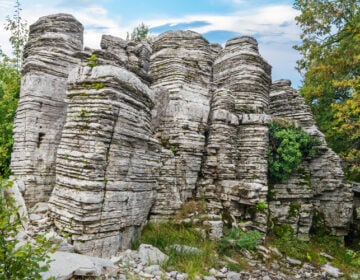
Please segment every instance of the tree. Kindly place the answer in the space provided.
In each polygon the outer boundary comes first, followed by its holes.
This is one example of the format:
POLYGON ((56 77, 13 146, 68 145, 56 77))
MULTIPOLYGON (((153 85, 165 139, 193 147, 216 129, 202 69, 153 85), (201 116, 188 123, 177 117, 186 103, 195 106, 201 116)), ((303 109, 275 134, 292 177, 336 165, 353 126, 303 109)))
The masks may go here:
POLYGON ((21 9, 19 1, 16 1, 14 14, 12 18, 7 17, 7 23, 5 29, 10 31, 11 33, 9 40, 12 46, 14 58, 10 58, 0 50, 0 176, 7 177, 11 174, 9 167, 13 142, 13 124, 17 106, 20 89, 20 78, 21 78, 19 70, 21 65, 23 50, 27 40, 27 25, 25 21, 23 21, 20 15, 21 9))
POLYGON ((21 243, 17 237, 21 230, 23 217, 19 217, 15 201, 8 191, 12 183, 11 181, 4 182, 0 176, 0 280, 17 279, 42 279, 41 272, 47 271, 49 268, 49 264, 51 261, 49 254, 50 252, 54 252, 57 246, 51 239, 47 239, 44 235, 37 235, 33 243, 29 240, 25 242, 21 243))
POLYGON ((129 34, 127 34, 127 40, 136 41, 134 42, 149 41, 153 41, 153 38, 150 36, 149 31, 149 27, 143 23, 140 24, 140 25, 133 29, 133 30, 129 39, 129 34))
POLYGON ((310 105, 320 129, 324 132, 329 146, 339 153, 348 166, 347 172, 349 179, 360 181, 360 99, 359 95, 360 87, 360 14, 359 0, 296 0, 294 6, 301 14, 295 18, 302 31, 301 37, 302 43, 294 47, 303 57, 297 63, 297 68, 303 76, 303 85, 299 91, 310 105))
POLYGON ((20 74, 6 56, 3 56, 0 62, 0 176, 7 177, 11 174, 9 166, 11 156, 13 141, 13 124, 17 106, 18 101, 18 97, 20 89, 20 74))
POLYGON ((23 20, 20 14, 21 8, 20 1, 16 0, 14 8, 15 8, 14 13, 12 17, 7 16, 7 23, 5 26, 6 30, 11 32, 11 35, 9 39, 13 50, 14 60, 16 69, 19 71, 21 67, 22 58, 23 54, 23 50, 27 40, 28 33, 27 22, 23 20))

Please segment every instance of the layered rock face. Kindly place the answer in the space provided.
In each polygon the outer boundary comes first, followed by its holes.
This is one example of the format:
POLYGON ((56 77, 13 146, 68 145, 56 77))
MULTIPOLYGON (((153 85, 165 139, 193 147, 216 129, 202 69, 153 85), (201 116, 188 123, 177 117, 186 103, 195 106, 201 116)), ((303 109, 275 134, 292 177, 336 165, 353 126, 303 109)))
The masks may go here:
POLYGON ((272 191, 273 201, 270 202, 270 210, 272 218, 280 223, 290 224, 297 234, 304 239, 307 239, 310 228, 312 224, 322 222, 331 230, 334 235, 344 236, 348 230, 349 223, 352 212, 352 207, 353 195, 348 185, 344 183, 344 175, 340 163, 340 158, 330 149, 327 146, 323 135, 316 126, 309 107, 304 100, 291 86, 290 81, 286 80, 281 80, 273 83, 270 96, 270 110, 273 117, 280 118, 284 118, 293 122, 311 135, 316 136, 321 142, 318 154, 314 159, 305 161, 297 173, 292 175, 288 181, 274 186, 272 191), (316 221, 312 221, 315 217, 316 221))
POLYGON ((107 257, 114 255, 122 249, 129 248, 141 225, 145 222, 156 195, 156 182, 159 157, 159 144, 151 137, 150 124, 151 120, 152 96, 151 90, 134 74, 122 67, 111 65, 99 57, 100 65, 94 65, 97 60, 88 63, 91 67, 84 63, 73 70, 69 75, 67 95, 68 108, 67 117, 58 151, 56 170, 56 184, 50 200, 50 207, 55 225, 66 232, 70 233, 76 250, 85 254, 107 257))
POLYGON ((65 93, 67 78, 70 70, 74 68, 79 61, 73 56, 74 52, 81 50, 83 41, 83 26, 73 16, 65 14, 57 14, 41 18, 30 27, 29 41, 25 47, 22 74, 20 97, 14 125, 14 143, 11 164, 11 168, 14 175, 24 181, 25 185, 24 197, 27 205, 32 207, 36 202, 48 200, 55 181, 55 167, 56 153, 65 119, 66 110, 65 93))
POLYGON ((54 224, 60 231, 69 233, 71 241, 78 252, 97 256, 108 257, 130 246, 146 221, 171 219, 186 201, 196 196, 207 201, 209 233, 219 239, 223 221, 237 225, 242 222, 265 233, 268 220, 274 223, 290 225, 299 236, 306 239, 315 217, 320 217, 335 235, 344 236, 351 217, 352 195, 348 185, 344 184, 339 158, 327 147, 323 136, 316 127, 309 108, 287 81, 282 80, 271 85, 271 66, 260 56, 256 39, 244 36, 229 40, 224 48, 208 42, 200 35, 191 31, 171 31, 160 35, 152 44, 126 41, 109 35, 103 35, 100 50, 82 49, 82 25, 69 15, 59 14, 42 18, 31 27, 30 39, 26 48, 20 100, 15 123, 15 141, 11 166, 15 176, 24 182, 26 203, 31 206, 38 202, 49 201, 50 216, 54 224), (302 167, 285 182, 268 188, 267 174, 268 124, 271 118, 285 118, 321 140, 318 157, 302 162, 302 167))
POLYGON ((165 219, 170 217, 193 195, 201 166, 205 139, 204 133, 210 108, 210 87, 213 57, 211 45, 200 35, 191 31, 170 31, 159 36, 153 44, 153 53, 151 57, 150 72, 153 79, 152 88, 155 92, 155 106, 153 112, 153 122, 154 132, 164 148, 161 155, 161 167, 158 179, 158 196, 152 214, 154 219, 165 219))
POLYGON ((226 210, 235 222, 247 220, 255 222, 252 226, 265 232, 267 219, 266 211, 255 211, 256 203, 265 202, 267 193, 267 163, 266 158, 268 142, 268 135, 267 123, 270 119, 267 114, 269 101, 269 93, 271 81, 271 68, 268 64, 259 54, 256 40, 249 37, 240 37, 228 41, 224 50, 220 52, 214 63, 214 82, 216 86, 212 100, 206 151, 207 151, 203 171, 203 178, 200 183, 200 195, 204 196, 209 201, 208 205, 211 210, 218 214, 226 210))

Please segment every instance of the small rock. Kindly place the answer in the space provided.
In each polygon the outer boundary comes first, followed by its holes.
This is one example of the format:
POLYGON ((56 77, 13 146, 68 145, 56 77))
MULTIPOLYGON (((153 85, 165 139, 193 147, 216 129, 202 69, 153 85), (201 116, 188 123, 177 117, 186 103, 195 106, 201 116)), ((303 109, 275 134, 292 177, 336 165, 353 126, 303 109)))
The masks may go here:
POLYGON ((223 273, 227 273, 228 271, 227 267, 222 267, 224 268, 221 268, 220 272, 223 273))
POLYGON ((176 276, 176 280, 183 280, 187 279, 188 275, 185 273, 178 273, 176 276))
POLYGON ((33 221, 38 221, 42 219, 44 217, 41 215, 32 213, 32 214, 29 215, 30 220, 33 221))
POLYGON ((178 273, 177 271, 172 271, 168 273, 169 276, 173 278, 175 278, 178 273))
POLYGON ((271 280, 271 278, 267 275, 263 277, 262 280, 271 280))
POLYGON ((213 268, 212 267, 209 271, 210 274, 212 275, 216 275, 217 274, 217 270, 213 268))
POLYGON ((224 256, 224 258, 227 262, 235 264, 237 264, 239 263, 235 260, 227 256, 224 256))
POLYGON ((336 278, 342 275, 343 275, 338 268, 334 267, 329 264, 326 264, 321 268, 322 270, 325 274, 325 276, 331 276, 336 278))
POLYGON ((230 280, 238 280, 242 279, 241 276, 241 274, 239 273, 233 272, 231 271, 227 273, 227 279, 230 280))
POLYGON ((40 202, 36 204, 35 205, 31 210, 30 212, 32 213, 39 214, 43 214, 47 212, 49 208, 48 203, 40 202))
POLYGON ((272 262, 271 267, 274 271, 278 271, 280 268, 279 264, 275 263, 273 263, 272 262))
POLYGON ((269 253, 270 255, 270 250, 265 247, 261 245, 260 245, 256 248, 259 250, 263 252, 268 255, 269 253))
POLYGON ((252 260, 253 258, 251 254, 248 250, 244 249, 241 249, 241 251, 242 255, 248 259, 252 260))
POLYGON ((144 272, 140 272, 139 275, 141 277, 149 279, 153 278, 153 276, 154 275, 150 274, 144 272))
POLYGON ((292 265, 300 265, 303 263, 299 260, 288 257, 286 257, 287 262, 292 265))
POLYGON ((151 265, 147 267, 144 270, 145 273, 150 274, 154 274, 154 272, 159 271, 161 270, 159 265, 151 265))
POLYGON ((203 280, 217 280, 215 277, 211 276, 205 276, 204 275, 203 280))
POLYGON ((320 255, 321 256, 329 260, 334 260, 334 256, 333 258, 332 256, 327 254, 323 252, 321 252, 320 255))
POLYGON ((143 264, 161 264, 167 261, 168 260, 168 256, 162 252, 157 248, 151 245, 147 244, 141 244, 139 248, 139 255, 140 259, 143 264))
POLYGON ((275 255, 279 257, 282 257, 283 256, 279 250, 275 247, 269 247, 269 250, 275 255))

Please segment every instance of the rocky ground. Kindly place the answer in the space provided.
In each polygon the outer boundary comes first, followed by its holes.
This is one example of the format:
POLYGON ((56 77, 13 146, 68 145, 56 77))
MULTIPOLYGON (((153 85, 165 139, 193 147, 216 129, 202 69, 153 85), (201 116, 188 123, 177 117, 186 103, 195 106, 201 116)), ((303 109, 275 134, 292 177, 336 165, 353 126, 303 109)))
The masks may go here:
MULTIPOLYGON (((187 279, 206 280, 227 279, 234 280, 251 279, 268 280, 317 279, 346 279, 342 272, 337 268, 330 265, 332 257, 324 253, 321 255, 330 262, 320 268, 316 268, 309 263, 304 263, 298 260, 282 255, 277 248, 261 246, 258 246, 256 251, 241 250, 247 268, 240 272, 231 271, 227 266, 228 263, 238 264, 236 260, 229 258, 226 259, 227 263, 219 261, 218 267, 221 269, 209 267, 207 275, 189 275, 183 271, 177 271, 169 267, 163 269, 162 265, 169 257, 151 245, 141 244, 138 250, 127 250, 118 254, 110 259, 105 259, 76 254, 72 245, 68 244, 64 239, 54 232, 50 232, 46 235, 59 244, 58 250, 51 256, 53 260, 49 271, 43 274, 43 280, 52 276, 60 280, 73 279, 146 279, 159 280, 166 279, 183 280, 187 279)), ((49 228, 50 225, 47 214, 47 207, 46 203, 37 206, 29 216, 29 226, 27 232, 20 234, 21 238, 31 238, 30 236, 41 229, 49 228)), ((193 253, 195 258, 199 249, 183 245, 174 245, 175 249, 182 252, 193 253)), ((360 279, 360 275, 354 275, 353 279, 360 279)))
MULTIPOLYGON (((250 269, 240 272, 230 271, 225 264, 221 269, 209 268, 207 275, 201 275, 189 276, 186 272, 172 270, 171 268, 166 271, 160 266, 169 258, 159 250, 151 245, 141 244, 138 250, 128 250, 121 253, 117 256, 110 259, 104 259, 86 256, 68 252, 57 252, 52 255, 53 260, 50 270, 43 275, 44 280, 51 276, 57 279, 144 279, 159 280, 166 279, 183 280, 187 279, 206 280, 227 279, 231 280, 250 279, 268 280, 272 279, 276 280, 305 279, 346 279, 338 269, 328 264, 324 265, 321 269, 315 268, 311 264, 287 257, 281 255, 276 248, 268 248, 260 246, 256 254, 260 254, 270 258, 270 255, 277 255, 276 259, 272 257, 272 261, 268 263, 254 259, 254 253, 244 250, 243 254, 247 261, 250 269)), ((185 250, 196 250, 196 248, 186 247, 185 250)), ((229 258, 227 261, 232 262, 237 262, 229 258)), ((180 245, 178 250, 184 250, 180 245)))

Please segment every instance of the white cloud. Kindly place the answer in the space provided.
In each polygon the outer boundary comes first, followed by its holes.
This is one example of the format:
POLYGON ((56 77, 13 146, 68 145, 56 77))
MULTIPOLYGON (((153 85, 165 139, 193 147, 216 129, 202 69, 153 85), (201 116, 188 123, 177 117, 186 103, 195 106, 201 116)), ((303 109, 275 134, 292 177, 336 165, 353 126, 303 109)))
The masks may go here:
MULTIPOLYGON (((274 73, 281 72, 279 69, 283 65, 284 72, 289 71, 294 67, 297 57, 295 52, 291 48, 289 42, 298 41, 299 35, 299 30, 295 23, 294 18, 298 13, 289 5, 279 5, 253 6, 249 9, 245 9, 241 4, 250 1, 242 0, 220 0, 239 5, 234 5, 234 12, 229 14, 190 14, 179 17, 171 17, 160 15, 139 15, 139 18, 131 21, 127 21, 124 15, 111 15, 111 11, 107 10, 101 6, 102 0, 76 0, 77 6, 71 5, 74 1, 60 0, 54 0, 50 3, 46 0, 40 0, 35 3, 29 3, 35 1, 24 1, 22 15, 30 24, 34 22, 41 16, 55 13, 64 12, 73 14, 85 27, 84 40, 85 45, 94 48, 99 48, 100 40, 102 34, 109 34, 125 38, 127 32, 129 32, 141 22, 144 22, 151 27, 161 26, 168 24, 172 25, 202 21, 207 22, 208 25, 192 28, 192 30, 203 34, 212 31, 219 31, 223 30, 235 32, 244 35, 256 36, 259 41, 260 51, 263 55, 274 67, 274 73)), ((10 54, 10 49, 8 41, 9 34, 0 27, 0 46, 6 53, 10 54)), ((12 14, 12 1, 8 0, 1 0, 0 11, 3 15, 12 14)), ((0 18, 0 25, 4 25, 5 19, 5 15, 4 18, 0 18)))

